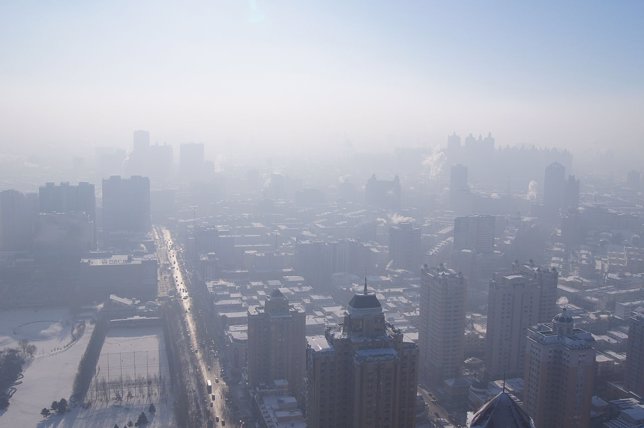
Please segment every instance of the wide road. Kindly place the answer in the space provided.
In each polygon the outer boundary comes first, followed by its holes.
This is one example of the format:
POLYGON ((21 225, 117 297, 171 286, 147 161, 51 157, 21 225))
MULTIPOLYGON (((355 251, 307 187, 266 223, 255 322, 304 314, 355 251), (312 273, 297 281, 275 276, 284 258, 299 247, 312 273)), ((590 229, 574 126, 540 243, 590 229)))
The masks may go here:
POLYGON ((210 379, 212 386, 212 395, 208 395, 206 391, 199 392, 199 396, 203 397, 204 405, 209 408, 214 421, 219 417, 219 423, 215 422, 215 426, 226 426, 237 427, 239 424, 232 420, 232 411, 226 404, 227 386, 223 380, 219 378, 220 374, 220 364, 218 358, 211 358, 212 366, 208 363, 199 346, 196 324, 192 311, 192 299, 190 295, 190 288, 189 277, 184 270, 178 248, 174 242, 169 230, 164 228, 156 228, 164 245, 170 266, 170 270, 176 289, 176 298, 180 300, 183 311, 184 321, 190 340, 190 349, 195 353, 194 357, 197 363, 199 372, 203 378, 203 385, 210 379))

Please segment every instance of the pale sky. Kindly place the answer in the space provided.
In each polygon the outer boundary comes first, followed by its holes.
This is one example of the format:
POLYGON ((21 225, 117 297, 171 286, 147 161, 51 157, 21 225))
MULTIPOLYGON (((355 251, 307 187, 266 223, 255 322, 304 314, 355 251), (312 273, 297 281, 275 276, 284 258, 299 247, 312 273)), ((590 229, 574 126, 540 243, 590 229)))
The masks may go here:
POLYGON ((170 2, 141 0, 77 1, 0 1, 0 151, 64 147, 129 146, 133 129, 149 129, 154 142, 205 142, 213 151, 226 144, 268 147, 336 145, 348 140, 358 147, 396 145, 442 144, 452 131, 465 135, 493 132, 499 145, 529 144, 566 147, 574 151, 619 148, 644 152, 644 1, 440 1, 223 0, 170 2))

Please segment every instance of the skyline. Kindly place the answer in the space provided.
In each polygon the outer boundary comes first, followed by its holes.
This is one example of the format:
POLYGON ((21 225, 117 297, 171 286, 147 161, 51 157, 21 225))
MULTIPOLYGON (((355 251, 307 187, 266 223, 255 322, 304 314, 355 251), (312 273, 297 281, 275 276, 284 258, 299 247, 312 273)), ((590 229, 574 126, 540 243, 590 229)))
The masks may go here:
POLYGON ((356 148, 387 149, 393 146, 443 145, 447 134, 493 134, 500 146, 521 144, 571 149, 575 154, 612 148, 640 158, 636 150, 644 137, 644 124, 639 120, 644 107, 643 51, 644 31, 639 24, 644 16, 642 3, 568 2, 547 7, 505 2, 469 3, 409 2, 402 6, 376 1, 367 8, 357 2, 305 2, 294 5, 277 2, 196 1, 179 6, 147 2, 55 3, 24 2, 0 4, 0 93, 0 152, 10 153, 42 149, 75 149, 102 146, 129 147, 132 129, 151 129, 154 142, 204 142, 213 153, 233 144, 262 152, 296 145, 304 150, 352 143, 356 148))

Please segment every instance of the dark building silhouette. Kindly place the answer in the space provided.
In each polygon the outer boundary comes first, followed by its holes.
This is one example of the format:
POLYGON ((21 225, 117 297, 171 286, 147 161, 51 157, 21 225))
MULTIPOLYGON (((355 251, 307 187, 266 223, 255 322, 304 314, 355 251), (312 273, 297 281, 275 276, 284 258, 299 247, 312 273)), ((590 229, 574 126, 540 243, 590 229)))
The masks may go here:
POLYGON ((275 289, 270 295, 263 306, 254 306, 249 308, 248 313, 248 383, 251 388, 272 386, 274 380, 287 380, 290 392, 296 396, 302 396, 305 375, 306 353, 306 340, 305 336, 306 316, 302 309, 290 305, 286 297, 281 293, 279 289, 275 289))
POLYGON ((0 192, 0 250, 9 251, 27 251, 31 250, 33 241, 35 224, 38 208, 37 195, 33 194, 24 194, 15 190, 8 190, 0 192))
POLYGON ((565 210, 575 210, 579 207, 580 187, 580 183, 578 179, 576 179, 574 175, 569 175, 567 180, 565 184, 563 206, 565 210))
POLYGON ((352 239, 345 239, 331 242, 315 241, 301 241, 296 244, 294 266, 299 274, 305 277, 308 283, 315 288, 322 289, 328 288, 331 281, 332 274, 341 272, 346 273, 352 273, 360 276, 371 270, 373 265, 370 251, 364 244, 352 239))
POLYGON ((374 174, 367 182, 365 189, 365 200, 367 204, 375 207, 389 209, 396 209, 400 207, 401 197, 401 187, 399 177, 396 175, 393 180, 389 181, 385 180, 378 180, 374 174))
POLYGON ((421 238, 421 229, 412 223, 406 222, 392 225, 389 230, 389 258, 393 263, 394 267, 417 272, 421 265, 422 261, 421 238))
POLYGON ((477 216, 457 217, 454 221, 454 242, 453 249, 456 251, 467 249, 477 253, 490 253, 494 251, 495 229, 495 217, 488 215, 475 215, 477 216))
POLYGON ((39 188, 39 209, 41 213, 85 213, 94 222, 96 218, 96 208, 95 189, 94 185, 86 182, 81 182, 76 185, 71 185, 68 183, 61 183, 58 185, 50 182, 39 188))
POLYGON ((546 167, 545 171, 543 193, 543 203, 545 211, 549 215, 553 215, 563 208, 565 191, 565 168, 562 164, 555 162, 546 167))
POLYGON ((150 144, 150 135, 148 131, 144 130, 135 130, 133 133, 133 150, 137 152, 145 152, 149 148, 150 144))
POLYGON ((148 178, 137 176, 126 179, 119 176, 113 176, 102 181, 103 229, 106 233, 117 232, 147 233, 151 227, 150 212, 150 183, 148 178))
POLYGON ((627 353, 625 373, 625 387, 639 396, 644 398, 644 309, 640 312, 634 312, 629 321, 629 329, 627 347, 627 353))
POLYGON ((341 329, 328 330, 324 336, 309 336, 307 351, 307 389, 306 402, 307 424, 310 428, 344 428, 415 427, 418 353, 418 347, 412 342, 405 340, 401 332, 386 322, 380 302, 374 294, 369 294, 365 283, 364 293, 354 295, 349 303, 341 329))
POLYGON ((155 188, 161 188, 169 184, 172 177, 173 165, 173 151, 170 145, 162 145, 158 144, 150 145, 150 136, 147 131, 139 130, 134 132, 133 137, 133 147, 125 163, 125 170, 126 174, 131 176, 138 175, 148 177, 151 182, 151 186, 155 188))

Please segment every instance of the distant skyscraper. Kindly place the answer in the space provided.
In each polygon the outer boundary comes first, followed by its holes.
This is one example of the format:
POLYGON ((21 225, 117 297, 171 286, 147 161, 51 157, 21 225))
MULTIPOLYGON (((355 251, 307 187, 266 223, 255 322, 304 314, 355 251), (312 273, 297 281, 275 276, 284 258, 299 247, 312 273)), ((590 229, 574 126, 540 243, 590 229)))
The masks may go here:
POLYGON ((205 174, 205 169, 206 167, 204 145, 197 143, 184 143, 186 144, 181 144, 180 149, 179 170, 182 178, 189 181, 203 178, 205 174))
POLYGON ((468 180, 468 171, 466 166, 458 164, 451 167, 450 174, 450 194, 454 195, 460 193, 469 191, 468 180))
POLYGON ((96 210, 95 189, 93 184, 81 182, 75 186, 68 183, 61 183, 58 186, 53 183, 49 183, 39 188, 39 208, 41 213, 85 213, 93 222, 96 218, 95 212, 96 210))
POLYGON ((30 250, 33 242, 35 222, 38 208, 36 195, 30 194, 24 194, 15 190, 8 190, 0 192, 0 250, 11 251, 25 251, 30 250))
POLYGON ((401 187, 399 177, 396 175, 393 180, 389 181, 385 180, 378 180, 374 174, 367 182, 365 188, 365 202, 369 205, 380 208, 395 209, 400 207, 401 197, 401 187))
POLYGON ((464 358, 465 334, 465 320, 466 282, 463 276, 443 267, 429 268, 425 265, 421 271, 420 319, 419 330, 419 344, 421 359, 421 374, 428 382, 436 384, 445 379, 459 377, 464 358))
POLYGON ((547 269, 515 265, 512 272, 495 274, 489 285, 487 329, 486 336, 486 366, 488 375, 493 379, 516 377, 522 376, 524 369, 526 346, 526 334, 529 327, 541 322, 546 322, 552 318, 552 314, 556 307, 557 274, 547 269), (542 302, 547 306, 543 311, 540 307, 542 302))
POLYGON ((565 310, 554 318, 551 324, 539 324, 528 329, 528 340, 524 381, 524 402, 526 410, 533 418, 537 428, 582 428, 589 427, 595 370, 595 351, 593 347, 594 340, 591 334, 575 327, 572 316, 565 310))
POLYGON ((495 217, 488 215, 478 215, 474 216, 460 217, 455 218, 454 225, 454 242, 453 249, 456 251, 467 249, 477 253, 492 253, 494 250, 495 228, 495 217))
POLYGON ((411 223, 399 223, 391 226, 389 230, 389 257, 395 267, 417 272, 421 265, 422 261, 421 238, 421 229, 415 226, 411 223))
POLYGON ((305 336, 306 318, 304 311, 291 305, 279 289, 275 289, 268 298, 263 306, 255 306, 248 309, 248 377, 249 387, 254 388, 262 385, 271 386, 274 380, 288 380, 290 392, 298 396, 302 395, 305 375, 306 355, 306 340, 305 336))
POLYGON ((641 312, 634 312, 630 320, 627 347, 627 353, 625 375, 625 384, 626 388, 644 398, 644 311, 641 312))
POLYGON ((148 131, 144 130, 137 130, 133 132, 133 151, 144 152, 149 148, 150 142, 150 135, 148 131))
POLYGON ((126 179, 119 176, 113 176, 102 181, 103 227, 105 232, 124 232, 145 233, 149 231, 151 225, 150 214, 150 187, 149 178, 137 176, 126 179))
POLYGON ((461 137, 453 133, 452 135, 448 136, 447 144, 448 156, 452 154, 457 155, 461 148, 461 137))
POLYGON ((574 175, 569 175, 567 180, 565 184, 564 195, 564 208, 567 210, 575 210, 579 207, 580 187, 580 183, 578 179, 576 179, 574 175))
POLYGON ((558 162, 554 162, 546 167, 544 179, 543 202, 546 212, 550 215, 559 211, 563 207, 565 190, 565 167, 558 162))
POLYGON ((368 294, 365 286, 364 294, 357 294, 350 300, 341 330, 328 330, 325 336, 308 336, 307 361, 307 425, 311 428, 357 428, 414 427, 417 383, 418 347, 412 342, 405 340, 401 331, 386 323, 380 302, 374 294, 368 294))

